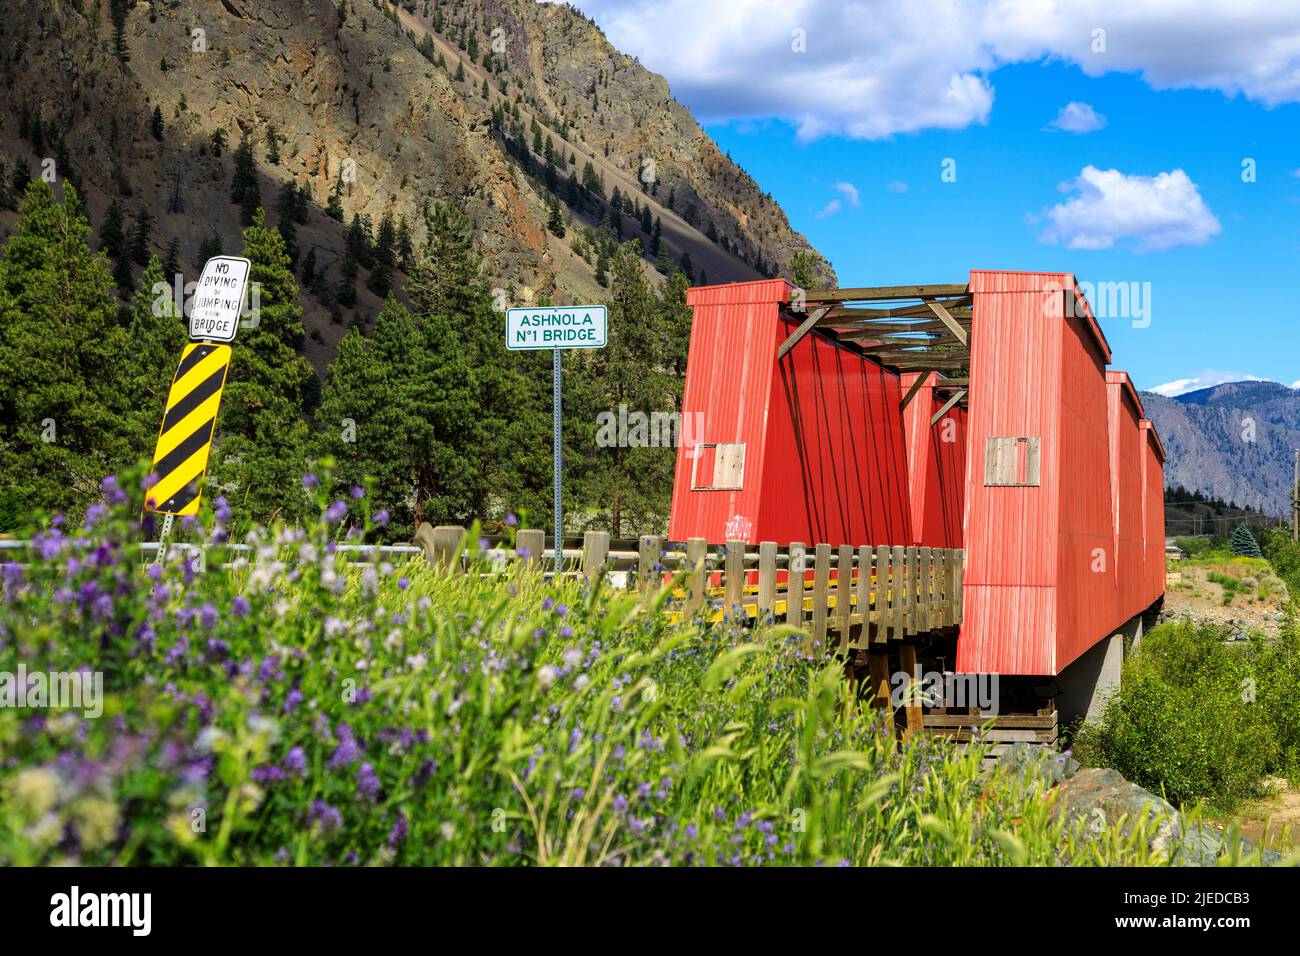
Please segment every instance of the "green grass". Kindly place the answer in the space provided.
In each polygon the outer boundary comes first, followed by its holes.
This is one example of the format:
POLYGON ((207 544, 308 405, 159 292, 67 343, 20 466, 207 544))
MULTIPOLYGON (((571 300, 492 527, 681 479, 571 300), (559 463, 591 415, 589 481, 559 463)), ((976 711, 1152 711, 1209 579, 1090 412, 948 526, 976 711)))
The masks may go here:
MULTIPOLYGON (((781 626, 739 627, 673 622, 664 611, 668 590, 647 597, 571 580, 554 585, 520 564, 451 576, 422 563, 347 570, 329 550, 350 520, 359 537, 374 527, 363 497, 342 520, 322 496, 318 525, 254 534, 252 557, 227 570, 221 543, 210 547, 203 572, 177 560, 161 572, 136 558, 138 499, 91 511, 88 529, 46 529, 31 567, 5 567, 0 620, 0 670, 102 671, 108 700, 98 720, 76 711, 0 709, 0 864, 544 865, 1141 864, 1169 862, 1149 847, 1146 830, 1067 820, 1041 782, 1008 773, 982 774, 978 747, 963 753, 936 739, 901 745, 831 663, 802 657, 800 633, 781 626)), ((224 532, 211 514, 189 537, 220 542, 224 532)))

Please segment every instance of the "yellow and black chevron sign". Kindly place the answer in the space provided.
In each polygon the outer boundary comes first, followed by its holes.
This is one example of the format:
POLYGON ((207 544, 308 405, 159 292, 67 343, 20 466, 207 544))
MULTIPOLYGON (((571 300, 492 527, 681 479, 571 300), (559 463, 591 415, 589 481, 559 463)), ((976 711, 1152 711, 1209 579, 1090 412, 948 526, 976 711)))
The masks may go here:
POLYGON ((222 393, 231 358, 231 346, 224 344, 193 342, 186 345, 167 398, 166 409, 153 459, 152 472, 158 479, 146 492, 146 510, 180 516, 196 514, 200 503, 200 489, 207 465, 222 393))

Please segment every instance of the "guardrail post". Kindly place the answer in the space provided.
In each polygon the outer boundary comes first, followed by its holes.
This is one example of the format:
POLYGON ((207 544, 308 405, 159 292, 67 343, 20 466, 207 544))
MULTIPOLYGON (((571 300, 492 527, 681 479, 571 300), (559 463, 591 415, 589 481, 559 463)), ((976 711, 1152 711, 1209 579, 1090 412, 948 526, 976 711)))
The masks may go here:
POLYGON ((544 531, 536 529, 520 529, 516 536, 516 557, 521 559, 529 569, 540 567, 543 560, 543 555, 545 548, 545 536, 544 531))
POLYGON ((728 540, 725 545, 724 574, 725 616, 729 619, 743 618, 743 597, 745 580, 744 563, 745 542, 736 540, 728 540), (737 607, 742 607, 741 611, 737 612, 737 607))
POLYGON ((708 546, 706 538, 697 537, 686 540, 686 563, 688 571, 688 594, 687 611, 690 616, 696 613, 703 604, 707 574, 706 561, 708 546))
POLYGON ((602 531, 586 531, 583 539, 582 572, 588 583, 593 583, 605 572, 609 548, 609 533, 602 531))
POLYGON ((764 541, 759 544, 759 563, 757 605, 760 618, 773 613, 776 589, 776 567, 778 547, 775 541, 764 541))
POLYGON ((434 562, 439 566, 457 572, 461 571, 458 548, 465 533, 463 526, 439 526, 433 529, 433 550, 434 562))
POLYGON ((650 590, 655 584, 656 567, 661 564, 662 556, 661 537, 654 535, 641 535, 639 543, 638 580, 638 588, 643 591, 650 590))
POLYGON ((801 542, 792 542, 788 548, 787 595, 786 618, 788 624, 797 627, 802 627, 803 623, 804 584, 806 560, 805 545, 801 542))
POLYGON ((815 549, 813 606, 813 644, 820 654, 826 647, 828 606, 829 572, 831 549, 830 544, 818 543, 815 549))
POLYGON ((853 560, 854 550, 850 544, 839 545, 837 553, 836 603, 835 614, 839 631, 838 649, 841 653, 847 651, 850 639, 852 599, 853 560))

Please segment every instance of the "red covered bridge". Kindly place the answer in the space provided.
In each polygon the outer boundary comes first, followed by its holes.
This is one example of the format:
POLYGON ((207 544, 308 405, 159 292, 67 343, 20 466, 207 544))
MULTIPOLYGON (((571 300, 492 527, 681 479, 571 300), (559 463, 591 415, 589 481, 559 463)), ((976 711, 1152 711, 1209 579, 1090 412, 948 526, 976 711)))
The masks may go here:
MULTIPOLYGON (((977 270, 960 284, 802 291, 781 279, 696 288, 687 294, 694 311, 683 411, 699 424, 692 444, 679 449, 669 534, 671 540, 852 546, 962 549, 961 620, 945 651, 948 670, 1057 679, 1077 660, 1111 653, 1111 639, 1161 602, 1164 587, 1163 448, 1126 373, 1108 370, 1111 350, 1072 274, 977 270)), ((922 655, 942 644, 937 640, 919 642, 922 655)), ((1113 670, 1113 662, 1097 661, 1086 669, 1113 670)))

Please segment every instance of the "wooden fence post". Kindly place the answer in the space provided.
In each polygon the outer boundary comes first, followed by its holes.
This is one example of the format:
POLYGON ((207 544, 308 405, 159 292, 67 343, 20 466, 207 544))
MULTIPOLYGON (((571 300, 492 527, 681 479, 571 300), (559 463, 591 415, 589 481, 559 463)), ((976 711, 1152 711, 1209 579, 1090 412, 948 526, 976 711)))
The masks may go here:
POLYGON ((804 581, 806 556, 805 545, 801 542, 791 542, 788 551, 787 580, 787 596, 786 617, 787 623, 795 627, 802 627, 803 619, 804 581))
POLYGON ((856 587, 857 607, 860 619, 860 629, 858 639, 852 646, 856 649, 862 649, 868 645, 870 638, 869 616, 873 613, 871 609, 872 549, 865 545, 858 548, 858 575, 856 587))
POLYGON ((745 579, 744 562, 745 542, 736 540, 728 540, 725 545, 724 566, 724 578, 725 616, 729 619, 743 619, 745 615, 743 608, 743 599, 745 579))
POLYGON ((906 548, 902 546, 893 546, 891 557, 890 605, 891 613, 891 639, 901 639, 905 636, 906 622, 906 570, 905 566, 906 548))
POLYGON ((695 537, 687 540, 686 547, 686 562, 688 570, 688 593, 687 610, 689 615, 695 614, 703 604, 707 575, 706 560, 708 545, 706 538, 695 537))
POLYGON ((657 567, 660 563, 662 558, 661 540, 659 536, 653 535, 644 535, 640 537, 639 548, 638 571, 638 590, 647 591, 656 586, 657 567))
POLYGON ((892 732, 894 728, 893 710, 888 666, 888 651, 883 647, 871 649, 868 655, 868 667, 870 694, 874 706, 884 712, 886 727, 892 732))
POLYGON ((594 582, 605 572, 609 547, 609 533, 602 531, 586 531, 583 539, 582 572, 589 584, 594 582))
POLYGON ((914 546, 905 548, 905 561, 906 565, 904 577, 905 583, 905 614, 904 625, 906 634, 917 633, 917 602, 919 582, 918 548, 914 546))
POLYGON ((535 569, 542 566, 545 547, 545 536, 544 531, 537 529, 522 529, 517 532, 516 539, 516 556, 521 558, 528 568, 535 569))
POLYGON ((813 604, 813 645, 819 654, 826 650, 829 579, 831 548, 830 544, 818 543, 815 549, 813 604))
POLYGON ((873 643, 882 643, 888 639, 888 630, 892 620, 889 615, 889 606, 888 593, 891 562, 891 548, 879 545, 876 549, 875 566, 874 602, 871 613, 871 618, 874 628, 871 638, 873 643))
POLYGON ((932 598, 931 594, 932 576, 932 549, 928 547, 918 548, 919 596, 918 630, 924 631, 931 629, 932 598))
POLYGON ((850 639, 852 600, 853 562, 854 550, 852 546, 846 544, 838 546, 837 553, 836 607, 836 618, 839 631, 838 650, 843 653, 847 651, 850 639))
POLYGON ((760 618, 773 614, 776 589, 776 565, 778 549, 776 542, 764 541, 759 544, 759 564, 757 602, 758 614, 760 618))
POLYGON ((904 739, 912 739, 921 733, 923 722, 923 709, 921 699, 917 696, 919 688, 916 678, 917 658, 915 645, 909 642, 900 647, 900 667, 907 674, 904 684, 906 695, 904 705, 906 720, 904 739))
POLYGON ((455 573, 461 570, 458 548, 466 530, 460 526, 437 526, 433 532, 433 541, 434 561, 438 566, 446 568, 455 573))
POLYGON ((963 586, 964 578, 964 549, 958 549, 954 552, 955 564, 954 603, 956 624, 961 624, 963 620, 964 600, 963 586))

